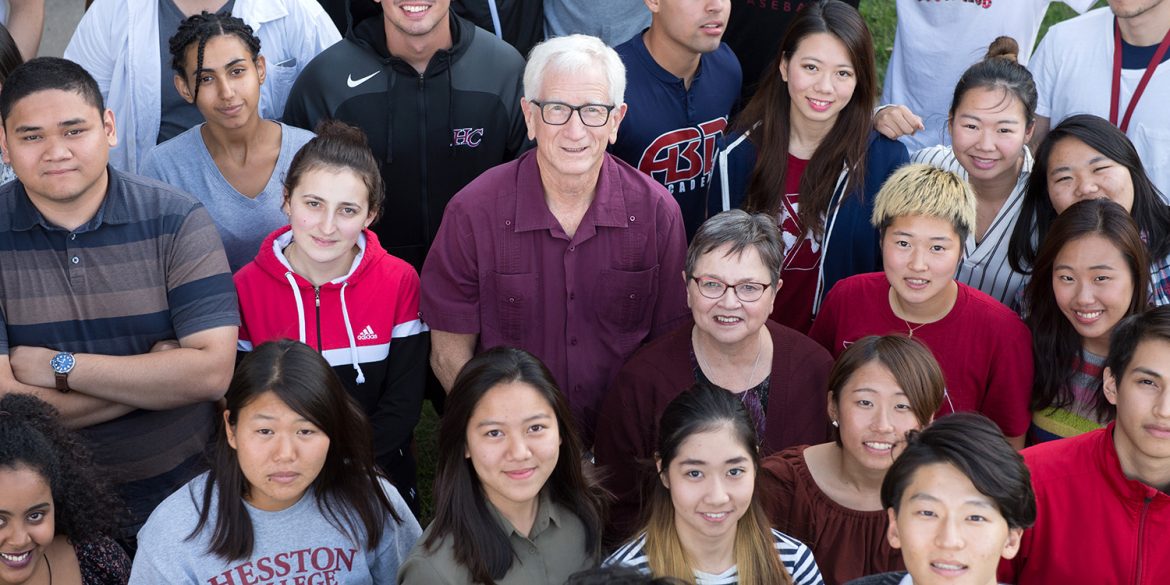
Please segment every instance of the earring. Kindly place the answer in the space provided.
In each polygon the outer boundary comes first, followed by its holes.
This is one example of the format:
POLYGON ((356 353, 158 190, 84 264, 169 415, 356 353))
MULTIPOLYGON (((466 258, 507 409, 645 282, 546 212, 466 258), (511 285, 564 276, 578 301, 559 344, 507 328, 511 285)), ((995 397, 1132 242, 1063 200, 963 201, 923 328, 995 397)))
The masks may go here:
POLYGON ((839 427, 839 425, 838 421, 834 420, 830 422, 834 428, 839 427))

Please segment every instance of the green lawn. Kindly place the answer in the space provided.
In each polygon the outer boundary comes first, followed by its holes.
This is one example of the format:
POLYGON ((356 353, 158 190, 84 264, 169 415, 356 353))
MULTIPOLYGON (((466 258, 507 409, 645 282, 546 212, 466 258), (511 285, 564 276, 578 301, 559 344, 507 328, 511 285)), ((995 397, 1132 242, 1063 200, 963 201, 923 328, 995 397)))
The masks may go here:
MULTIPOLYGON (((421 521, 424 526, 433 518, 433 480, 436 462, 438 418, 428 401, 425 405, 421 420, 416 430, 417 451, 419 468, 419 485, 422 515, 421 521)), ((861 11, 870 27, 875 43, 879 81, 884 76, 893 43, 895 27, 895 0, 862 0, 860 4, 861 11)), ((1067 19, 1075 14, 1067 5, 1057 3, 1051 6, 1044 21, 1041 36, 1051 24, 1067 19)), ((1105 5, 1103 0, 1099 4, 1105 5)))

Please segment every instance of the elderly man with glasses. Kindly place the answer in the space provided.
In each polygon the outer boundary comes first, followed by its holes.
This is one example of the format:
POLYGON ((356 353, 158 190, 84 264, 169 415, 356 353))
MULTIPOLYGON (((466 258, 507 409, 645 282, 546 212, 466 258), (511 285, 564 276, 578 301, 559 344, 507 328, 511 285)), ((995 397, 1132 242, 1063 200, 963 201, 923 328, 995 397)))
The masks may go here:
POLYGON ((525 70, 523 109, 529 136, 538 146, 515 161, 490 169, 457 194, 450 203, 422 271, 422 315, 432 329, 432 367, 447 390, 463 365, 478 351, 503 344, 531 351, 545 363, 570 401, 585 446, 590 446, 600 398, 621 365, 646 341, 672 329, 687 315, 682 274, 686 245, 680 207, 660 184, 606 152, 625 114, 625 71, 618 54, 594 37, 574 35, 552 39, 534 48, 525 70))

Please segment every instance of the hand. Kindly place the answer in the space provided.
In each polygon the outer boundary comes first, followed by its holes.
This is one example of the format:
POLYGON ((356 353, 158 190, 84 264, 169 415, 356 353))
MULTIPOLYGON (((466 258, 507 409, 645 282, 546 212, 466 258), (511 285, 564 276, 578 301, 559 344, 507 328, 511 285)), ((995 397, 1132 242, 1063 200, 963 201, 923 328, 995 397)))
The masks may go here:
POLYGON ((922 119, 903 105, 892 105, 881 109, 874 115, 874 129, 888 138, 895 140, 903 136, 911 135, 920 130, 925 129, 922 119))
POLYGON ((55 374, 49 362, 60 352, 49 348, 26 346, 16 346, 10 348, 9 361, 15 379, 23 384, 45 388, 56 388, 55 374))
POLYGON ((153 353, 169 350, 178 349, 182 348, 177 340, 169 339, 157 341, 148 352, 153 353))

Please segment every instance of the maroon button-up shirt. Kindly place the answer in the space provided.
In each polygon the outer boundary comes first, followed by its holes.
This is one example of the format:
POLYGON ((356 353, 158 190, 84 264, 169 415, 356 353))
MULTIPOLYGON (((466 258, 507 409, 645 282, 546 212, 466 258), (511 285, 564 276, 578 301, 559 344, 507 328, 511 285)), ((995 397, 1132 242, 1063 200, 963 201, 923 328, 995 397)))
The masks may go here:
POLYGON ((682 274, 686 244, 680 208, 660 184, 606 153, 593 200, 573 237, 569 238, 547 206, 534 150, 516 160, 490 169, 458 193, 449 204, 422 271, 421 312, 432 330, 479 335, 478 350, 504 345, 526 349, 544 362, 568 397, 586 445, 590 446, 601 396, 618 370, 642 343, 668 331, 688 315, 682 274))

